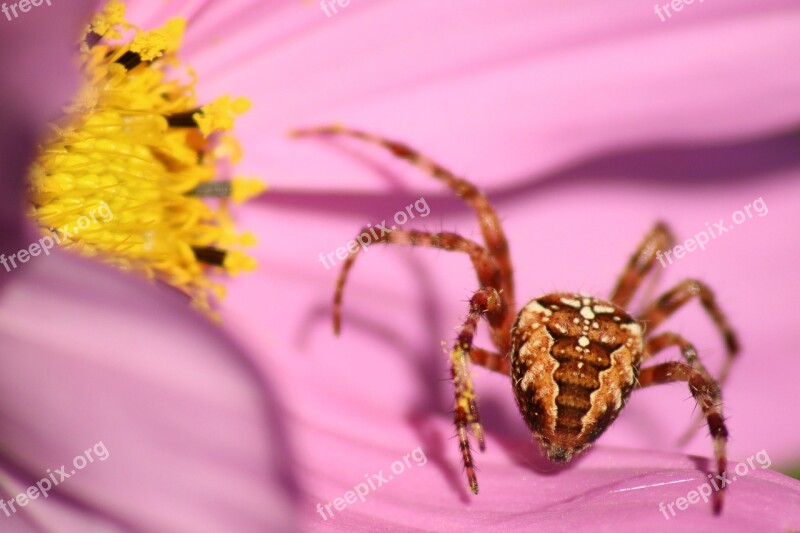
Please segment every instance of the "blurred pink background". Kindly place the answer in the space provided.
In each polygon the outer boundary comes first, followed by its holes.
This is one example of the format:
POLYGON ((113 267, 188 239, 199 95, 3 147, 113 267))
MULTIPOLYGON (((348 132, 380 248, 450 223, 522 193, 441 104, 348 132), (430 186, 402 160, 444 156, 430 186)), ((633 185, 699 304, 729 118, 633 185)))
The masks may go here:
MULTIPOLYGON (((227 93, 250 96, 255 106, 236 126, 246 154, 239 170, 260 176, 271 186, 267 194, 239 210, 239 225, 257 232, 259 271, 229 282, 229 297, 222 303, 223 327, 271 385, 285 425, 301 493, 296 507, 300 529, 441 530, 491 526, 512 529, 708 530, 720 526, 740 531, 800 528, 800 483, 765 471, 730 485, 723 518, 714 519, 709 505, 695 505, 667 522, 658 511, 658 503, 681 497, 705 480, 705 462, 683 456, 711 457, 713 447, 704 427, 684 449, 676 441, 691 422, 695 406, 686 385, 676 384, 635 392, 617 422, 572 466, 561 470, 543 462, 517 410, 507 378, 478 368, 473 371, 489 449, 476 455, 481 495, 469 496, 450 422, 452 391, 442 342, 451 343, 477 281, 466 257, 437 251, 373 245, 358 261, 345 294, 342 335, 331 332, 330 303, 338 269, 325 270, 317 256, 345 245, 364 225, 380 223, 424 195, 431 213, 405 227, 480 237, 473 212, 432 179, 375 148, 344 139, 289 139, 290 128, 338 122, 402 140, 482 187, 503 219, 515 267, 518 305, 551 291, 576 291, 606 298, 630 255, 657 219, 667 222, 681 242, 761 197, 768 210, 662 270, 656 287, 639 293, 653 298, 689 276, 710 284, 740 337, 743 349, 723 392, 730 433, 728 456, 735 464, 765 449, 775 470, 798 472, 800 458, 796 344, 800 215, 800 74, 793 60, 800 51, 800 5, 787 0, 692 3, 663 23, 649 3, 634 1, 449 2, 355 0, 331 18, 314 2, 276 0, 269 2, 130 2, 130 17, 143 28, 178 13, 189 18, 184 57, 199 73, 201 99, 227 93), (317 510, 420 445, 429 459, 325 521, 317 510)), ((722 363, 725 346, 696 301, 661 326, 692 341, 713 374, 722 363)), ((672 350, 656 362, 680 359, 672 350)))

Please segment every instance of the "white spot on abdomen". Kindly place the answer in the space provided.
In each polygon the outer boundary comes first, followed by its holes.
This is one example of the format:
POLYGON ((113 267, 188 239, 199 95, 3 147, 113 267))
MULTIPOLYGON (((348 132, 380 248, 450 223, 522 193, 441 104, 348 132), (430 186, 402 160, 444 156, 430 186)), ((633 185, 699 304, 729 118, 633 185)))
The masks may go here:
POLYGON ((581 307, 581 303, 578 300, 566 298, 561 297, 560 300, 564 304, 577 309, 581 307))

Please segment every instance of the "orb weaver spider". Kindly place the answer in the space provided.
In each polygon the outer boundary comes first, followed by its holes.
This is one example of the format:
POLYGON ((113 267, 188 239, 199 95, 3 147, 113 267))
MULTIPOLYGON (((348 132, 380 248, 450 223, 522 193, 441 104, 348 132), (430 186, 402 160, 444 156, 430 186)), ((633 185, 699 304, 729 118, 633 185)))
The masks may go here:
MULTIPOLYGON (((544 453, 552 462, 565 463, 588 448, 614 422, 633 390, 673 382, 686 382, 710 429, 719 479, 726 480, 726 445, 728 433, 722 412, 721 389, 740 344, 708 285, 693 279, 685 280, 645 307, 636 318, 625 310, 645 276, 652 270, 657 254, 672 248, 674 239, 667 225, 660 222, 647 234, 627 264, 608 300, 582 294, 559 292, 534 298, 516 313, 513 272, 507 240, 498 217, 486 196, 477 187, 402 143, 357 130, 336 126, 326 126, 293 131, 294 136, 341 135, 353 137, 382 147, 440 181, 476 211, 485 246, 452 232, 432 233, 398 228, 382 235, 375 242, 427 247, 468 254, 481 287, 470 298, 468 313, 450 353, 452 380, 455 386, 454 421, 462 459, 471 492, 479 493, 468 432, 469 427, 482 452, 485 442, 470 372, 470 363, 510 376, 519 411, 544 453), (725 340, 727 355, 717 383, 704 366, 692 344, 676 333, 648 334, 693 298, 698 298, 725 340), (667 362, 641 368, 641 364, 673 345, 679 349, 685 362, 667 362), (487 321, 494 351, 474 346, 473 339, 481 317, 487 321)), ((334 331, 340 333, 343 288, 358 253, 358 248, 346 257, 336 284, 333 309, 334 331)), ((714 513, 722 511, 723 491, 715 492, 714 513)))

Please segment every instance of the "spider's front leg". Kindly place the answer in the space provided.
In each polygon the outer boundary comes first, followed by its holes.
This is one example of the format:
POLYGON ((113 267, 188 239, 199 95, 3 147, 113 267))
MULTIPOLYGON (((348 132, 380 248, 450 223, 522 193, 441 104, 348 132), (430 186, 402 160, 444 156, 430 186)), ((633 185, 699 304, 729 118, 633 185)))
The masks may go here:
MULTIPOLYGON (((470 258, 478 278, 481 288, 499 286, 501 275, 495 263, 485 249, 478 244, 457 234, 448 232, 430 233, 412 230, 395 229, 380 235, 375 242, 435 248, 467 254, 470 258)), ((341 310, 344 288, 350 271, 361 249, 357 249, 349 254, 343 263, 336 285, 333 306, 333 320, 335 333, 339 333, 341 325, 341 310)), ((507 315, 509 311, 498 305, 496 309, 489 312, 487 318, 491 329, 490 333, 494 344, 502 351, 506 352, 509 339, 509 332, 504 328, 504 323, 508 321, 507 315)), ((367 233, 369 228, 364 228, 358 235, 367 233)))
MULTIPOLYGON (((482 235, 486 244, 486 249, 497 269, 501 278, 499 283, 490 285, 500 291, 502 305, 512 313, 515 308, 513 272, 508 243, 499 218, 487 197, 472 183, 455 175, 446 168, 404 143, 359 130, 338 125, 298 129, 291 132, 295 136, 300 137, 312 135, 346 135, 382 147, 398 157, 404 159, 439 181, 453 191, 475 210, 482 235)), ((508 313, 503 329, 509 331, 515 317, 508 313)), ((500 350, 506 352, 508 345, 500 350)))
POLYGON ((508 355, 489 351, 484 349, 473 346, 470 352, 470 359, 472 363, 483 367, 487 369, 504 375, 509 376, 510 372, 510 359, 508 355))
POLYGON ((728 433, 722 413, 721 395, 719 386, 699 363, 695 356, 693 365, 677 362, 669 362, 642 369, 639 374, 637 387, 642 388, 654 385, 675 382, 687 382, 691 393, 702 410, 714 442, 714 455, 716 460, 718 474, 717 478, 720 482, 720 489, 714 495, 714 511, 717 515, 721 511, 723 503, 723 492, 727 484, 727 470, 726 447, 728 433))
POLYGON ((471 490, 474 494, 478 494, 478 485, 466 426, 471 425, 472 431, 478 441, 481 450, 485 449, 483 433, 480 423, 475 394, 469 369, 470 359, 475 360, 497 361, 500 356, 483 350, 477 351, 473 350, 473 342, 478 322, 481 316, 498 311, 501 304, 499 293, 493 288, 484 288, 477 291, 470 300, 468 315, 460 330, 453 348, 450 353, 451 363, 451 374, 455 388, 454 419, 461 455, 471 490))

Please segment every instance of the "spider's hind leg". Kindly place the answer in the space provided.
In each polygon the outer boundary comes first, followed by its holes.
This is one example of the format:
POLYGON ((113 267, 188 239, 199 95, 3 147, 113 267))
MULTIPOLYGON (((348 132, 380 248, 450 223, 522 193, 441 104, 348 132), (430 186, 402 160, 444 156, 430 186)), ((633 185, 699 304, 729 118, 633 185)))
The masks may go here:
MULTIPOLYGON (((719 385, 700 367, 679 362, 669 362, 642 369, 639 374, 638 388, 673 382, 687 382, 691 393, 702 410, 714 442, 714 453, 718 474, 717 479, 726 480, 727 467, 726 448, 728 433, 722 413, 722 403, 719 385)), ((718 514, 722 510, 724 492, 726 481, 721 481, 720 490, 714 493, 714 512, 718 514)))
MULTIPOLYGON (((645 310, 639 318, 651 330, 656 327, 695 297, 699 298, 703 308, 711 317, 726 345, 726 357, 720 370, 717 380, 720 386, 724 384, 739 351, 739 340, 717 302, 713 292, 708 286, 697 280, 688 279, 679 284, 662 296, 645 310)), ((701 426, 702 419, 698 417, 678 441, 679 445, 685 445, 694 435, 701 426)), ((655 341, 655 336, 651 342, 655 341)))

